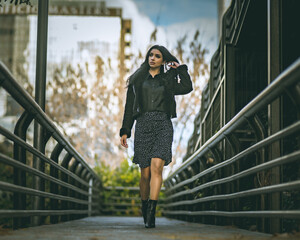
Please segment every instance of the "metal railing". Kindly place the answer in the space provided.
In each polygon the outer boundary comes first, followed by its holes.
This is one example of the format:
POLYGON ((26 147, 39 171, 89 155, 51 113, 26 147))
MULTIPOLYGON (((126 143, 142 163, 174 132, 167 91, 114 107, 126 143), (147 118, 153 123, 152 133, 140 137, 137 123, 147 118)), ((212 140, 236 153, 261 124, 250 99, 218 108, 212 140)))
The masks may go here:
POLYGON ((210 77, 207 88, 203 92, 202 96, 204 101, 201 104, 201 136, 193 147, 197 148, 209 139, 217 131, 225 124, 223 114, 225 110, 219 108, 225 108, 225 104, 223 100, 226 93, 226 85, 224 79, 227 78, 228 68, 225 63, 229 61, 228 51, 227 46, 236 46, 244 21, 247 12, 251 1, 249 0, 232 0, 230 6, 224 14, 222 18, 222 34, 220 38, 219 45, 210 62, 210 77))
POLYGON ((15 127, 14 133, 1 126, 0 127, 0 134, 8 140, 13 142, 13 157, 8 154, 0 153, 0 163, 1 167, 8 167, 13 169, 11 176, 5 179, 1 177, 0 186, 1 194, 5 193, 13 193, 13 206, 9 209, 4 206, 0 211, 0 218, 14 218, 13 224, 15 229, 27 223, 30 216, 40 216, 40 224, 45 222, 47 216, 51 216, 49 221, 52 223, 93 215, 99 214, 100 210, 100 193, 102 186, 100 179, 96 174, 88 165, 83 158, 74 148, 62 134, 50 119, 32 98, 17 82, 2 62, 0 62, 0 85, 24 110, 15 127), (45 146, 51 137, 55 146, 51 151, 50 157, 36 149, 26 141, 28 127, 34 119, 44 130, 45 134, 45 146), (37 158, 45 164, 45 170, 40 171, 30 165, 37 158), (42 203, 38 208, 33 204, 34 198, 40 198, 42 203))
POLYGON ((233 7, 228 8, 228 10, 224 15, 222 23, 223 34, 221 34, 225 37, 224 41, 227 43, 233 44, 235 45, 236 43, 242 27, 244 18, 246 14, 245 13, 247 10, 249 6, 250 2, 250 0, 231 0, 231 6, 233 7))
POLYGON ((300 211, 297 202, 297 195, 299 198, 300 180, 298 173, 300 164, 300 110, 299 106, 300 92, 300 58, 282 73, 264 90, 247 105, 231 120, 197 150, 173 173, 164 181, 166 198, 163 213, 164 215, 189 221, 194 221, 213 224, 234 224, 240 226, 255 226, 258 230, 262 230, 272 218, 288 221, 293 219, 299 223, 300 217, 300 211), (290 107, 296 119, 285 124, 281 130, 273 134, 268 134, 267 117, 268 109, 273 102, 283 98, 288 99, 291 103, 290 107), (266 203, 272 201, 275 193, 280 197, 282 204, 280 209, 274 209, 266 203), (282 155, 272 159, 270 152, 275 143, 283 148, 282 155), (272 181, 275 168, 279 168, 282 174, 278 183, 272 181), (293 172, 296 176, 287 176, 287 172, 293 172), (242 143, 245 138, 248 144, 242 143))
POLYGON ((222 33, 217 50, 214 53, 210 62, 210 78, 208 83, 202 93, 201 108, 195 120, 195 126, 200 124, 199 130, 195 130, 188 142, 187 153, 184 157, 184 161, 190 156, 192 152, 205 142, 217 131, 224 125, 222 112, 224 111, 219 109, 224 107, 224 101, 223 103, 225 89, 224 82, 226 67, 224 63, 226 54, 226 45, 236 45, 244 20, 245 16, 250 4, 251 0, 232 0, 230 6, 224 14, 222 18, 222 33))

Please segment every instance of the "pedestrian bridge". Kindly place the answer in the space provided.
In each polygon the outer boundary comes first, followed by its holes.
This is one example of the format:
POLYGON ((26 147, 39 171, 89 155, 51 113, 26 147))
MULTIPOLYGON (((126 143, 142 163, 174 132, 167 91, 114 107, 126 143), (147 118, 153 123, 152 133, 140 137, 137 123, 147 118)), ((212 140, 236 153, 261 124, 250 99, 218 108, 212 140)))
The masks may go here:
MULTIPOLYGON (((0 168, 3 172, 0 177, 1 202, 0 217, 2 221, 10 224, 14 231, 1 228, 1 239, 187 239, 280 239, 286 235, 289 239, 299 239, 299 230, 300 212, 299 199, 300 180, 299 176, 300 162, 300 62, 299 53, 292 48, 299 45, 291 22, 278 22, 281 16, 277 13, 279 1, 233 0, 230 7, 223 17, 223 34, 218 48, 211 61, 211 72, 209 83, 203 91, 201 109, 195 120, 195 130, 189 142, 187 154, 182 165, 164 181, 164 197, 159 202, 159 215, 156 229, 144 229, 141 217, 132 217, 139 214, 139 204, 138 189, 133 187, 104 187, 100 179, 37 103, 22 87, 0 60, 0 85, 24 110, 16 123, 13 132, 4 126, 0 126, 0 137, 6 141, 1 145, 0 160, 0 168), (28 127, 35 121, 34 133, 34 144, 29 143, 27 137, 28 127), (50 139, 55 144, 50 154, 45 154, 45 146, 50 139), (285 29, 284 35, 277 36, 279 24, 285 29), (122 198, 120 192, 126 191, 129 195, 122 198), (6 149, 12 145, 14 149, 10 152, 6 149), (273 237, 273 233, 286 233, 273 237)), ((295 1, 282 1, 284 20, 296 12, 295 1)))
POLYGON ((132 207, 132 200, 138 201, 138 188, 104 188, 99 178, 59 131, 47 116, 34 101, 19 85, 3 64, 0 64, 0 84, 25 110, 17 124, 14 134, 0 125, 0 133, 14 143, 14 156, 7 156, 0 152, 0 159, 2 166, 12 166, 14 171, 14 179, 0 182, 0 187, 2 191, 13 193, 13 201, 10 207, 0 210, 0 217, 6 219, 13 218, 14 229, 21 228, 27 225, 31 216, 31 224, 37 227, 5 232, 3 239, 55 239, 130 239, 170 239, 269 239, 270 235, 251 232, 228 226, 252 226, 254 230, 261 230, 265 224, 290 219, 289 223, 296 224, 300 217, 300 210, 291 208, 297 203, 291 203, 290 209, 271 209, 267 204, 263 205, 274 194, 288 194, 289 199, 293 201, 293 196, 300 186, 299 179, 287 181, 282 180, 277 183, 259 186, 251 186, 246 190, 244 179, 255 179, 259 173, 266 173, 271 169, 293 163, 299 163, 300 155, 299 147, 296 143, 296 149, 281 156, 267 161, 251 165, 245 169, 239 169, 237 162, 251 159, 261 155, 269 145, 284 138, 298 139, 300 130, 300 119, 274 134, 258 139, 256 143, 247 148, 212 166, 204 168, 203 160, 207 152, 212 152, 214 157, 219 155, 217 149, 224 140, 231 144, 230 135, 246 123, 254 123, 254 113, 266 107, 273 101, 284 94, 286 90, 296 87, 300 78, 300 60, 298 60, 275 80, 228 123, 200 148, 178 169, 165 180, 165 197, 160 204, 162 214, 167 217, 180 219, 157 218, 157 229, 144 229, 141 217, 127 217, 97 216, 118 212, 131 213, 126 207, 132 207), (34 118, 46 131, 46 140, 52 136, 57 142, 49 158, 39 150, 26 142, 26 133, 28 125, 34 118), (124 199, 112 196, 104 203, 101 192, 108 191, 125 191, 133 192, 131 197, 124 199), (31 153, 40 161, 49 166, 48 170, 34 168, 27 164, 26 151, 31 153), (67 152, 62 161, 58 162, 58 157, 64 148, 67 152), (46 217, 50 217, 50 222, 55 225, 37 226, 44 223, 46 217), (43 182, 48 180, 49 184, 45 186, 43 182), (29 183, 35 182, 34 187, 29 183), (227 168, 232 165, 236 167, 227 168))
MULTIPOLYGON (((143 239, 148 240, 177 239, 192 240, 199 239, 207 240, 212 239, 216 240, 249 239, 261 240, 274 239, 281 239, 280 236, 276 237, 273 237, 269 234, 254 232, 243 230, 230 226, 226 227, 186 222, 172 219, 162 218, 157 218, 157 227, 154 229, 147 229, 145 228, 141 217, 127 217, 105 216, 95 216, 53 225, 46 225, 19 230, 12 232, 6 232, 0 239, 10 240, 29 240, 36 239, 51 240, 55 239, 68 240, 78 240, 100 240, 104 239, 109 240, 124 239, 139 240, 143 239)), ((292 237, 288 239, 294 239, 292 237)))

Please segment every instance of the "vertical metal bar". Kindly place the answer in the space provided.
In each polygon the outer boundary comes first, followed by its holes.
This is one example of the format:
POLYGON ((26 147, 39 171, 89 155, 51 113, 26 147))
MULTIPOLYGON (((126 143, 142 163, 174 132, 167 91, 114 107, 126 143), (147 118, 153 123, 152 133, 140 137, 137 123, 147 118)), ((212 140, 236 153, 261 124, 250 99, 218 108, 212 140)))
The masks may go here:
MULTIPOLYGON (((27 130, 29 126, 33 119, 32 115, 25 111, 18 120, 14 131, 15 134, 25 141, 26 141, 26 136, 27 130)), ((14 209, 17 210, 26 210, 26 194, 17 193, 15 192, 13 196, 14 205, 14 209)), ((26 178, 26 173, 18 168, 14 168, 14 184, 22 186, 26 186, 26 182, 29 182, 26 178)), ((19 144, 14 143, 14 159, 15 159, 25 164, 26 164, 26 150, 18 145, 19 144)), ((21 227, 25 227, 30 221, 30 218, 26 217, 28 218, 13 218, 13 228, 16 229, 21 227)))
MULTIPOLYGON (((58 142, 51 154, 51 156, 50 158, 57 163, 58 163, 59 157, 63 149, 63 146, 60 144, 58 142)), ((55 182, 50 182, 50 192, 56 194, 58 193, 58 184, 54 183, 55 182)), ((53 210, 58 210, 58 200, 54 199, 51 199, 50 202, 50 209, 53 210)), ((50 175, 58 179, 58 169, 52 166, 50 166, 50 175)), ((50 222, 53 223, 58 223, 59 221, 59 216, 51 216, 50 218, 50 222)))
MULTIPOLYGON (((102 199, 103 199, 102 197, 104 193, 104 189, 102 183, 98 180, 95 178, 94 177, 93 186, 94 187, 95 187, 99 190, 101 191, 97 193, 97 191, 94 195, 96 194, 96 201, 98 204, 96 208, 97 212, 96 214, 100 214, 100 213, 102 210, 102 199)), ((95 200, 95 196, 92 196, 92 202, 93 200, 94 198, 95 200)))
MULTIPOLYGON (((39 0, 38 5, 38 19, 37 42, 37 47, 36 70, 35 98, 36 101, 43 110, 45 110, 45 97, 46 85, 47 51, 47 43, 48 21, 48 0, 39 0)), ((34 147, 43 153, 45 152, 45 147, 44 132, 41 126, 35 121, 34 130, 34 147)), ((43 209, 44 207, 43 199, 39 197, 34 197, 32 205, 33 210, 43 209)), ((38 177, 34 177, 33 182, 33 188, 44 191, 45 186, 43 181, 38 177)), ((40 171, 44 171, 45 166, 44 165, 39 158, 34 158, 33 163, 33 167, 40 170, 40 171)), ((36 226, 41 224, 41 217, 36 216, 32 218, 32 225, 36 226)))
POLYGON ((93 179, 92 177, 89 181, 89 192, 88 203, 89 201, 88 210, 88 215, 90 218, 92 211, 92 191, 93 183, 93 179))
MULTIPOLYGON (((62 162, 61 161, 61 166, 67 169, 68 169, 68 166, 73 156, 69 153, 67 153, 64 158, 62 162)), ((61 172, 61 176, 60 176, 62 181, 69 183, 68 176, 66 173, 61 172)), ((66 196, 68 196, 68 188, 64 187, 61 187, 60 190, 60 194, 66 196)), ((68 202, 66 201, 62 201, 61 204, 60 209, 64 210, 68 209, 68 202)), ((61 221, 67 221, 69 219, 69 215, 62 215, 61 217, 61 221)))
POLYGON ((47 55, 48 21, 48 5, 49 0, 39 0, 38 7, 38 20, 37 41, 37 45, 36 72, 36 78, 35 99, 36 101, 44 111, 45 107, 45 95, 46 83, 47 61, 47 55))
MULTIPOLYGON (((81 164, 79 164, 76 169, 75 172, 75 173, 78 177, 82 178, 81 174, 82 174, 83 169, 83 165, 81 164)), ((76 210, 81 210, 82 204, 76 203, 75 202, 75 206, 74 204, 76 210)), ((81 194, 77 192, 76 193, 75 191, 74 196, 76 199, 81 199, 81 194)), ((78 187, 78 188, 82 188, 82 184, 80 182, 76 181, 74 185, 78 187)), ((73 216, 77 219, 81 218, 81 215, 79 214, 77 214, 73 216)))
MULTIPOLYGON (((221 94, 222 101, 225 105, 222 105, 222 113, 223 121, 222 125, 224 125, 230 121, 236 112, 236 82, 235 84, 236 74, 235 75, 236 70, 235 61, 237 56, 236 52, 236 48, 226 43, 226 36, 223 36, 224 42, 220 42, 220 50, 224 54, 220 56, 222 61, 219 66, 220 69, 224 65, 224 80, 222 84, 221 90, 221 94)), ((224 141, 223 158, 228 159, 232 154, 232 147, 224 141)), ((217 223, 221 224, 232 225, 234 220, 230 218, 220 218, 217 223)), ((219 207, 226 209, 227 211, 231 211, 232 204, 227 201, 223 201, 225 202, 219 203, 219 207)), ((220 188, 218 189, 220 193, 223 192, 230 193, 230 185, 226 184, 226 186, 224 189, 220 188)), ((227 175, 231 174, 233 169, 228 169, 223 170, 219 171, 221 175, 224 171, 227 175)), ((236 8, 236 2, 232 2, 230 7, 234 7, 233 12, 236 8)), ((226 26, 225 21, 223 21, 223 31, 226 31, 226 26)), ((234 12, 230 14, 236 15, 234 12)))
MULTIPOLYGON (((281 38, 282 34, 281 23, 281 0, 268 0, 267 6, 268 12, 267 17, 268 15, 268 85, 278 76, 281 71, 282 64, 281 57, 282 57, 281 50, 281 38)), ((268 134, 271 135, 279 131, 282 123, 281 118, 282 113, 281 108, 281 100, 280 98, 271 103, 268 107, 268 119, 269 125, 268 134)), ((280 156, 281 154, 281 145, 279 141, 277 141, 270 146, 270 151, 269 158, 270 160, 280 156)), ((270 195, 270 200, 269 205, 272 210, 280 210, 280 193, 274 193, 270 195)), ((276 167, 271 170, 271 184, 276 184, 280 183, 280 167, 276 167)), ((280 232, 281 225, 278 217, 270 220, 270 233, 280 232)))
MULTIPOLYGON (((79 163, 77 160, 74 160, 70 166, 69 165, 69 170, 74 173, 75 173, 77 167, 79 163)), ((70 176, 68 176, 68 183, 72 184, 70 185, 75 185, 76 187, 76 180, 75 180, 70 176)), ((68 206, 67 209, 74 209, 76 208, 76 204, 72 202, 68 202, 68 206)), ((69 189, 68 190, 68 195, 69 197, 73 197, 75 196, 75 192, 73 190, 69 189)), ((74 215, 69 215, 68 220, 72 220, 76 219, 76 216, 74 215)))
MULTIPOLYGON (((88 172, 86 168, 83 168, 81 172, 81 176, 80 174, 81 179, 85 180, 87 183, 89 179, 86 179, 87 174, 88 172)), ((89 191, 89 186, 87 187, 82 184, 80 184, 80 188, 88 193, 89 191)), ((78 195, 80 196, 79 198, 83 200, 87 200, 88 202, 88 197, 86 195, 82 194, 78 195)), ((81 205, 80 209, 83 210, 88 210, 88 203, 87 205, 81 204, 81 205)))

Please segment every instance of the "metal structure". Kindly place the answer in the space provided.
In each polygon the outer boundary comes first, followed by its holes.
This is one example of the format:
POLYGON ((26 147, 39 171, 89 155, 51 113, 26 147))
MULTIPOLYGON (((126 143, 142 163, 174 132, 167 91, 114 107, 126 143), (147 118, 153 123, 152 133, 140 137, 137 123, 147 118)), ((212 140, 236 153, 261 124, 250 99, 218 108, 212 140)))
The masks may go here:
POLYGON ((14 170, 13 174, 14 180, 10 179, 5 182, 0 180, 0 190, 7 192, 13 192, 13 209, 0 209, 0 218, 14 218, 14 228, 22 227, 28 222, 23 220, 31 216, 43 216, 41 223, 45 222, 45 217, 51 216, 51 223, 79 218, 81 217, 99 214, 100 210, 100 200, 101 182, 99 178, 87 164, 83 158, 66 139, 40 107, 22 87, 17 82, 1 61, 0 64, 0 86, 4 88, 23 108, 24 112, 16 125, 14 134, 0 125, 0 134, 14 143, 14 152, 13 156, 7 156, 0 152, 0 162, 2 166, 11 166, 14 170), (44 143, 46 144, 51 137, 56 143, 50 157, 43 153, 26 142, 26 133, 29 126, 34 119, 44 130, 44 143), (45 171, 41 171, 32 167, 32 159, 30 155, 37 157, 45 164, 45 171), (31 203, 33 197, 39 197, 44 199, 43 203, 40 209, 31 209, 31 203), (37 190, 32 188, 32 182, 34 177, 38 177, 39 184, 44 188, 37 190), (60 158, 63 152, 64 156, 60 158))
POLYGON ((223 224, 255 229, 266 232, 282 232, 295 230, 299 224, 300 218, 299 204, 297 202, 299 195, 300 139, 300 57, 299 44, 300 38, 296 19, 298 15, 296 10, 299 5, 298 1, 266 0, 233 0, 223 17, 220 44, 211 61, 211 70, 209 83, 203 91, 201 109, 195 119, 195 129, 189 141, 185 162, 164 182, 166 189, 166 203, 164 212, 166 216, 212 224, 223 224))
MULTIPOLYGON (((219 47, 211 60, 211 73, 209 83, 203 92, 201 110, 195 118, 195 129, 188 145, 188 153, 183 164, 164 181, 166 198, 162 201, 163 214, 171 218, 220 225, 235 225, 239 227, 266 232, 284 232, 296 229, 300 221, 299 199, 300 179, 299 173, 300 165, 300 76, 299 35, 296 30, 299 1, 269 0, 233 0, 223 19, 222 35, 219 47)), ((14 228, 22 227, 29 217, 43 216, 34 224, 45 223, 45 217, 50 217, 50 222, 54 223, 97 214, 117 214, 138 213, 139 207, 138 187, 102 187, 101 181, 80 155, 62 135, 42 109, 16 81, 4 64, 0 62, 0 84, 25 111, 16 124, 14 134, 1 126, 0 134, 14 144, 13 157, 0 153, 0 163, 2 167, 12 167, 14 178, 5 180, 1 175, 0 190, 13 194, 13 207, 0 210, 0 218, 14 218, 14 228), (31 146, 26 140, 27 130, 33 119, 44 132, 37 142, 44 147, 51 137, 56 143, 49 157, 39 147, 31 146), (46 167, 35 168, 31 166, 38 158, 46 167), (39 197, 38 204, 30 205, 35 197, 39 197), (32 182, 40 187, 32 187, 32 182)), ((121 44, 125 45, 125 39, 121 40, 121 44)))
MULTIPOLYGON (((38 6, 38 22, 37 39, 36 64, 35 89, 35 101, 45 113, 46 97, 46 83, 47 63, 48 23, 48 8, 49 2, 48 0, 44 1, 40 0, 38 6)), ((35 121, 34 124, 34 147, 39 151, 44 154, 47 140, 44 139, 44 135, 45 136, 43 127, 35 121)), ((45 165, 41 159, 34 155, 33 162, 33 167, 38 170, 44 172, 45 170, 45 165)), ((37 190, 45 190, 44 183, 39 177, 35 176, 33 182, 33 188, 37 190)), ((44 203, 43 199, 39 197, 35 197, 32 203, 33 209, 39 209, 43 208, 44 203)), ((31 219, 33 225, 39 225, 41 221, 41 217, 35 217, 31 219)))
POLYGON ((185 163, 164 182, 166 189, 166 203, 164 212, 167 216, 178 217, 187 220, 192 217, 215 216, 214 218, 203 218, 202 221, 217 224, 221 224, 224 219, 219 217, 244 217, 257 218, 256 221, 262 221, 269 218, 293 218, 300 219, 300 209, 288 209, 272 210, 265 204, 270 193, 279 192, 287 196, 300 188, 300 180, 282 181, 278 184, 271 185, 268 178, 269 170, 278 166, 299 166, 300 152, 299 147, 300 119, 276 133, 268 136, 263 135, 265 130, 258 117, 265 108, 275 100, 283 95, 286 90, 299 86, 300 72, 300 60, 298 60, 244 108, 227 124, 190 157, 185 163), (272 143, 282 141, 293 144, 291 151, 277 158, 264 162, 265 155, 272 143), (257 142, 248 148, 241 150, 241 143, 237 141, 235 136, 240 130, 245 129, 247 125, 253 129, 257 142), (231 148, 232 156, 223 160, 219 148, 226 145, 231 148), (210 157, 214 159, 213 166, 208 166, 210 157), (247 164, 248 168, 240 169, 243 162, 247 164))
MULTIPOLYGON (((124 82, 126 71, 125 60, 130 58, 130 53, 124 50, 130 46, 130 37, 126 36, 131 34, 131 21, 122 18, 122 8, 107 8, 104 1, 87 1, 83 3, 79 1, 66 2, 62 1, 51 1, 50 6, 48 0, 39 0, 37 4, 31 6, 17 5, 5 5, 0 10, 0 14, 3 20, 7 14, 10 22, 16 16, 24 16, 32 14, 38 14, 38 21, 35 102, 29 95, 17 82, 5 65, 10 65, 9 61, 6 63, 0 62, 0 83, 3 88, 24 110, 15 127, 14 134, 0 126, 0 134, 14 143, 14 153, 12 157, 1 153, 1 161, 3 165, 13 167, 13 181, 9 178, 2 178, 0 189, 9 192, 13 192, 13 209, 0 210, 0 217, 5 218, 14 218, 13 227, 17 228, 27 226, 28 217, 31 217, 31 227, 45 223, 47 216, 51 216, 50 222, 54 223, 94 214, 100 214, 100 201, 101 181, 80 155, 63 136, 44 112, 45 108, 45 95, 47 60, 47 49, 48 15, 67 15, 90 16, 120 17, 121 22, 120 45, 119 59, 120 63, 120 82, 124 82), (34 142, 32 146, 26 142, 28 127, 34 121, 34 142), (45 154, 46 145, 51 137, 56 143, 49 157, 45 154), (29 152, 33 156, 28 156, 29 152)), ((8 33, 14 34, 14 30, 8 33)))

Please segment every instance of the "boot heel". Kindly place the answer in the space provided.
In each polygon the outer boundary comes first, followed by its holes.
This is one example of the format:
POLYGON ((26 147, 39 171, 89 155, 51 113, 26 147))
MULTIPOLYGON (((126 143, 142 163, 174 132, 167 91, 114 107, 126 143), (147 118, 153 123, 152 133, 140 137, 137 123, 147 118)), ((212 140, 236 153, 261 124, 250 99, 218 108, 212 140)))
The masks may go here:
POLYGON ((141 200, 142 202, 142 206, 141 211, 142 209, 142 215, 144 220, 144 224, 146 224, 147 214, 148 200, 141 200))
POLYGON ((155 228, 155 216, 156 210, 157 200, 153 200, 149 199, 148 203, 147 212, 146 222, 145 227, 148 228, 155 228))

